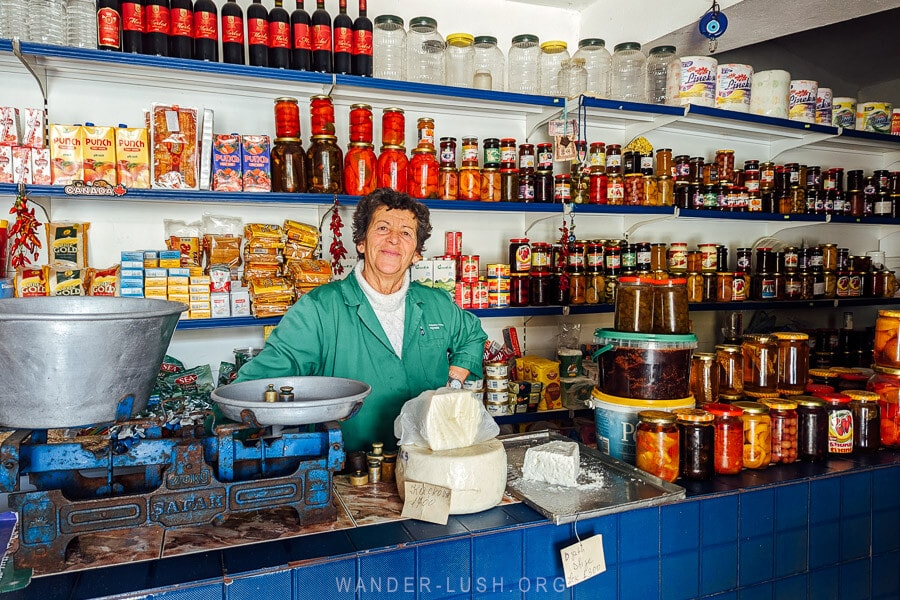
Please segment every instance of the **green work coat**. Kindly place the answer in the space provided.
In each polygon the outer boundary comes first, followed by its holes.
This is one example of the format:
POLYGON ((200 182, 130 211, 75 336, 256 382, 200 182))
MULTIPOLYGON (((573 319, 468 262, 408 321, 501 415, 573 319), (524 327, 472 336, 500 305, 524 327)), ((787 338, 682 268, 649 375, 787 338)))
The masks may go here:
POLYGON ((359 413, 341 424, 346 450, 367 450, 372 442, 383 441, 388 448, 396 445, 393 429, 394 421, 404 403, 422 392, 445 385, 450 364, 467 369, 476 377, 481 377, 484 343, 487 337, 477 317, 459 308, 446 291, 427 287, 415 282, 410 283, 406 302, 402 360, 394 351, 378 319, 352 272, 347 278, 317 288, 305 295, 289 310, 269 337, 262 351, 242 367, 235 382, 286 376, 331 376, 355 379, 368 383, 372 388, 359 413))

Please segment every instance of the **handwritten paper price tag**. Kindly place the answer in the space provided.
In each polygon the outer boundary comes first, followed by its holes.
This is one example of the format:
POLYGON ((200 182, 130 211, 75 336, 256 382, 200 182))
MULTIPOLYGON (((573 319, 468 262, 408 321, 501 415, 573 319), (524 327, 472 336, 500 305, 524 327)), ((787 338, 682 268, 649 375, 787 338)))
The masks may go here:
POLYGON ((551 137, 563 136, 567 136, 571 137, 575 135, 576 129, 576 119, 568 119, 564 120, 560 119, 553 119, 548 122, 548 132, 551 137))
POLYGON ((571 587, 579 583, 604 572, 606 567, 602 541, 602 535, 597 535, 562 549, 561 554, 565 578, 566 587, 571 587))
POLYGON ((451 489, 427 483, 405 481, 405 500, 401 516, 444 525, 447 525, 450 509, 451 489))
POLYGON ((554 137, 554 161, 572 160, 576 158, 576 145, 574 139, 562 136, 554 137))

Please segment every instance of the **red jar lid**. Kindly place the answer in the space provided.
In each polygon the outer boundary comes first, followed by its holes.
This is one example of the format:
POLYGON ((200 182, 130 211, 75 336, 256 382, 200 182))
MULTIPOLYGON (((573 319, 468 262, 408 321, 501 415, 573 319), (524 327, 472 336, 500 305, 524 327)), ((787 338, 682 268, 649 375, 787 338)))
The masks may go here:
POLYGON ((806 386, 805 391, 809 394, 817 396, 821 394, 826 394, 834 392, 834 387, 825 384, 809 383, 806 386))
POLYGON ((862 373, 842 373, 838 376, 843 380, 853 382, 865 382, 868 380, 869 376, 862 373))
POLYGON ((844 394, 838 393, 823 393, 819 394, 813 394, 830 404, 835 405, 840 405, 849 403, 852 399, 850 397, 844 394))
POLYGON ((717 416, 741 416, 743 412, 743 409, 729 404, 717 403, 705 404, 703 409, 717 416))

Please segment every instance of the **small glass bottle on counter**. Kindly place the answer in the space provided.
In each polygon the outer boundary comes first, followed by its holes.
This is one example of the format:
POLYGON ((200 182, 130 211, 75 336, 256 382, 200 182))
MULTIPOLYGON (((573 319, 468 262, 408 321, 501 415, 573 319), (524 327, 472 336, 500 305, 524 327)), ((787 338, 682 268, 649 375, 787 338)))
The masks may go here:
POLYGON ((715 416, 714 425, 715 429, 714 438, 714 465, 715 473, 719 475, 731 475, 740 473, 743 467, 744 445, 744 426, 742 416, 743 410, 737 406, 726 404, 715 403, 707 405, 703 408, 715 416))
POLYGON ((307 189, 306 154, 299 138, 285 137, 287 138, 277 137, 274 141, 271 153, 272 185, 272 192, 304 193, 307 189))
POLYGON ((881 431, 880 412, 878 402, 879 396, 875 392, 863 390, 845 390, 843 393, 851 398, 850 407, 853 419, 853 447, 855 452, 871 453, 877 451, 881 447, 880 438, 881 431))
POLYGON ((679 474, 679 435, 675 415, 669 412, 654 410, 647 410, 638 412, 638 424, 635 431, 635 448, 636 466, 641 469, 666 481, 674 482, 679 474))
POLYGON ((802 395, 792 397, 792 401, 797 404, 798 426, 798 460, 810 462, 822 460, 825 456, 828 444, 828 414, 825 401, 811 396, 802 395))
POLYGON ((719 395, 719 373, 715 354, 703 352, 694 352, 692 356, 690 376, 690 389, 697 405, 701 407, 706 404, 717 403, 719 395))
POLYGON ((345 193, 358 196, 367 195, 376 189, 377 183, 377 158, 371 143, 359 142, 350 142, 345 159, 343 180, 345 193))
POLYGON ((319 193, 338 194, 343 192, 342 172, 343 166, 343 155, 336 142, 336 137, 332 135, 312 135, 312 144, 307 152, 307 163, 309 167, 307 174, 307 188, 310 193, 319 193))
POLYGON ((754 397, 770 397, 777 395, 777 345, 774 337, 767 334, 744 334, 742 341, 744 394, 754 397))
POLYGON ((750 469, 763 469, 769 467, 771 451, 771 420, 768 407, 760 402, 739 401, 732 404, 743 410, 742 416, 744 428, 743 467, 750 469))
POLYGON ((715 346, 719 375, 719 393, 721 398, 728 401, 740 399, 743 395, 743 356, 741 346, 724 344, 715 346))
POLYGON ((715 418, 713 414, 701 409, 682 408, 671 411, 676 417, 679 430, 680 464, 680 476, 685 479, 696 480, 708 480, 714 475, 714 447, 715 427, 713 422, 715 418))
POLYGON ((777 392, 782 395, 803 395, 808 378, 809 362, 809 334, 790 332, 777 332, 773 334, 776 340, 777 348, 777 392))
POLYGON ((771 420, 771 462, 787 464, 795 462, 798 457, 798 416, 796 403, 775 398, 767 398, 759 401, 769 407, 769 413, 771 420))

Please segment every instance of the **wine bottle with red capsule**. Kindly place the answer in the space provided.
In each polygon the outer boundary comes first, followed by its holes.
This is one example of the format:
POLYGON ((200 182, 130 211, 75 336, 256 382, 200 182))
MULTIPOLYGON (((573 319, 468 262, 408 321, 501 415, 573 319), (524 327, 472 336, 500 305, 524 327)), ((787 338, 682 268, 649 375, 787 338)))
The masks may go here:
POLYGON ((255 66, 268 66, 268 10, 262 5, 261 0, 254 0, 247 10, 247 39, 249 64, 255 66))
POLYGON ((180 58, 193 58, 193 23, 194 9, 192 0, 170 0, 169 19, 170 23, 169 36, 169 56, 180 58))
POLYGON ((116 51, 121 50, 122 39, 121 38, 121 23, 122 19, 121 10, 118 0, 98 0, 96 5, 97 13, 98 49, 116 51))
POLYGON ((121 1, 122 29, 122 48, 123 52, 134 53, 143 53, 143 39, 145 27, 144 8, 141 0, 121 1))
POLYGON ((333 24, 333 73, 350 74, 352 70, 353 30, 353 21, 347 13, 347 0, 339 0, 339 13, 335 18, 333 24))
POLYGON ((194 7, 193 31, 194 45, 194 59, 218 63, 218 15, 217 8, 213 0, 196 0, 194 7))
POLYGON ((291 51, 290 38, 290 16, 283 6, 283 0, 275 0, 275 6, 268 14, 269 32, 269 38, 268 67, 286 69, 290 68, 290 55, 291 51))
POLYGON ((332 40, 331 19, 330 15, 325 8, 325 4, 324 0, 317 0, 317 8, 313 13, 311 17, 312 29, 312 71, 331 73, 333 64, 332 61, 332 40))
POLYGON ((291 68, 297 70, 302 70, 307 71, 311 69, 312 56, 311 23, 311 19, 304 7, 304 0, 296 0, 295 5, 295 9, 291 14, 291 68))
POLYGON ((164 56, 168 56, 168 42, 170 27, 169 0, 145 0, 144 12, 145 22, 145 32, 143 42, 143 50, 144 54, 164 56))
POLYGON ((222 47, 223 63, 245 65, 244 30, 244 13, 235 0, 228 0, 222 9, 221 16, 222 47))
POLYGON ((352 74, 367 77, 371 77, 373 72, 373 26, 371 21, 367 16, 367 0, 359 0, 359 17, 354 21, 353 28, 353 47, 352 74))

